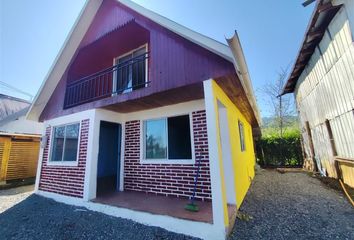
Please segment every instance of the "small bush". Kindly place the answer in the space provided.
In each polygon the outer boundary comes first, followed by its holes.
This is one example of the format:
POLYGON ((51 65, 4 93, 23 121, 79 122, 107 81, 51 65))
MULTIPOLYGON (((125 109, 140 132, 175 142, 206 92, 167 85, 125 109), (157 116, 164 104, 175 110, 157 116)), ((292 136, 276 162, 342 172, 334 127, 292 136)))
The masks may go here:
POLYGON ((287 131, 281 138, 278 134, 272 133, 263 134, 262 138, 256 142, 256 147, 257 157, 258 163, 262 166, 266 167, 277 166, 302 166, 303 164, 302 150, 301 149, 300 134, 298 130, 294 130, 290 131, 287 131))

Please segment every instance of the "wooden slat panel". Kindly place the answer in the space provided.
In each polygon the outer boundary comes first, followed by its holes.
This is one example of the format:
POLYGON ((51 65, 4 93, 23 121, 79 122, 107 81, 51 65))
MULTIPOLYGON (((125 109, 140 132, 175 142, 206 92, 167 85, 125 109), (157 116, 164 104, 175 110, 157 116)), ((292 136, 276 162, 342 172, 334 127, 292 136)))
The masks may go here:
POLYGON ((3 178, 5 178, 4 174, 2 170, 3 167, 2 166, 3 160, 2 162, 4 147, 4 142, 0 142, 0 181, 6 180, 3 178))
POLYGON ((0 144, 1 142, 3 144, 3 148, 1 161, 0 172, 0 181, 2 181, 6 180, 8 164, 8 162, 11 146, 11 139, 9 138, 2 138, 1 136, 0 140, 0 144))
POLYGON ((342 176, 344 183, 345 183, 351 187, 354 188, 354 165, 352 164, 340 163, 340 165, 342 176))
POLYGON ((12 142, 12 145, 11 149, 8 163, 6 180, 21 179, 35 177, 37 168, 37 164, 39 151, 39 141, 25 141, 17 140, 12 142))

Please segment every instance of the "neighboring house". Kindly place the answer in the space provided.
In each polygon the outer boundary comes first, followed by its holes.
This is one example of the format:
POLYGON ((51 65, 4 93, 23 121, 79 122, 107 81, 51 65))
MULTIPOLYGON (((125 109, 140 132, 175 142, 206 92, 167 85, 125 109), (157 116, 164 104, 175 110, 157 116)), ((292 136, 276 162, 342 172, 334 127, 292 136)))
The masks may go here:
POLYGON ((31 104, 30 102, 19 98, 13 97, 8 95, 0 94, 0 120, 1 120, 12 114, 17 112, 27 107, 28 108, 31 104))
POLYGON ((34 121, 26 120, 26 114, 30 106, 30 102, 20 99, 5 95, 0 95, 0 113, 1 117, 0 124, 0 184, 11 184, 11 182, 17 182, 26 180, 33 181, 36 175, 38 156, 39 152, 40 136, 43 131, 43 124, 34 121))
POLYGON ((0 121, 0 132, 6 133, 23 134, 34 134, 41 135, 43 132, 43 124, 35 121, 28 120, 26 119, 26 115, 29 109, 29 106, 26 107, 20 110, 9 115, 1 120, 0 121))
POLYGON ((342 160, 340 167, 345 183, 354 187, 354 103, 354 0, 322 0, 318 1, 308 27, 294 66, 282 94, 294 93, 300 120, 302 139, 306 161, 305 167, 318 169, 323 174, 333 177, 338 177, 334 159, 342 160))
POLYGON ((163 227, 169 230, 207 239, 224 239, 234 222, 236 208, 240 207, 254 175, 255 156, 253 147, 252 128, 259 129, 259 115, 246 64, 237 35, 228 40, 228 46, 186 28, 127 0, 88 0, 83 10, 35 99, 27 116, 28 119, 44 122, 45 128, 36 182, 36 193, 50 198, 150 225, 163 227), (193 194, 195 177, 200 166, 200 170, 196 190, 196 198, 201 211, 194 213, 188 212, 183 208, 193 194))

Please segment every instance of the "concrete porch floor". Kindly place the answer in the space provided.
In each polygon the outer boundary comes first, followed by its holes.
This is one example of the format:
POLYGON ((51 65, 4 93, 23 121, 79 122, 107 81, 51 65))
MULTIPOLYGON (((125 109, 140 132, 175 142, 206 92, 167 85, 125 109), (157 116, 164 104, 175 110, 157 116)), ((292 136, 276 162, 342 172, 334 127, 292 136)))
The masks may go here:
MULTIPOLYGON (((178 218, 194 221, 204 222, 209 223, 213 223, 212 212, 212 202, 195 201, 199 208, 199 212, 191 212, 184 209, 185 205, 190 201, 187 199, 174 197, 170 197, 146 193, 133 191, 125 191, 123 192, 117 192, 107 193, 96 198, 92 201, 95 202, 105 204, 118 207, 126 208, 139 211, 153 213, 151 214, 165 215, 178 218)), ((233 216, 236 209, 234 205, 228 205, 229 216, 233 216)))

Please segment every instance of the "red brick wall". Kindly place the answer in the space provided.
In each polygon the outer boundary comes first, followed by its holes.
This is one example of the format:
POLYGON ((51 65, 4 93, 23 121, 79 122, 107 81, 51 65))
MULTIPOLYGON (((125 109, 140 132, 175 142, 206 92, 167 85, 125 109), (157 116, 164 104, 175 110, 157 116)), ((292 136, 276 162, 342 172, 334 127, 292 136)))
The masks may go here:
POLYGON ((48 140, 43 153, 43 157, 39 187, 39 190, 56 193, 64 195, 82 198, 83 197, 84 185, 85 171, 86 161, 87 147, 89 128, 89 119, 81 120, 80 137, 78 166, 48 166, 48 157, 50 152, 49 147, 51 136, 51 127, 46 128, 46 135, 48 136, 48 140))
MULTIPOLYGON (((126 122, 125 129, 125 138, 124 189, 127 190, 140 191, 168 196, 187 197, 191 197, 194 185, 194 179, 197 169, 197 165, 177 164, 140 164, 140 120, 126 122)), ((201 168, 197 188, 196 198, 203 200, 210 200, 211 196, 210 175, 209 164, 208 147, 205 110, 192 112, 195 151, 196 153, 196 163, 199 158, 200 148, 204 148, 201 157, 201 168)))

